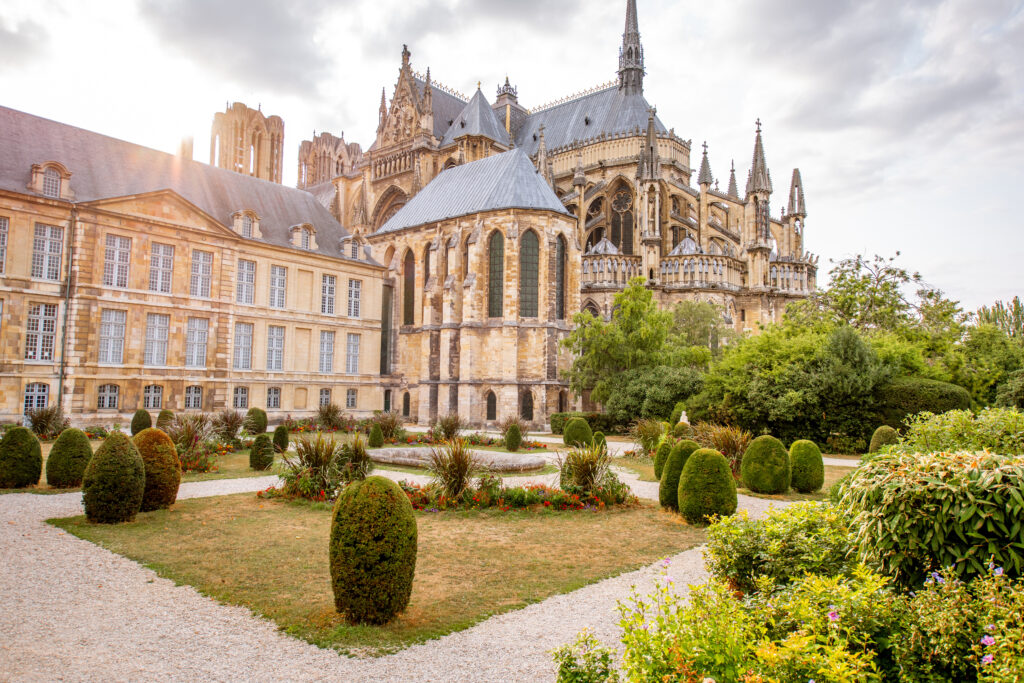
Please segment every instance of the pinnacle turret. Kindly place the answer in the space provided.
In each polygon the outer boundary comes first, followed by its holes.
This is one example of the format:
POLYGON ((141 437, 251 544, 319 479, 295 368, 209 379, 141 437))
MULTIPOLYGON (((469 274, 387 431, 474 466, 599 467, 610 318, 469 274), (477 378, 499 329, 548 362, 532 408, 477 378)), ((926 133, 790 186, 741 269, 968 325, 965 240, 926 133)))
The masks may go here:
POLYGON ((765 158, 761 134, 761 123, 759 118, 756 123, 756 137, 751 170, 748 179, 746 190, 747 194, 751 194, 757 192, 761 192, 771 194, 773 190, 771 181, 765 158))
POLYGON ((658 151, 655 121, 656 109, 652 109, 648 110, 649 117, 644 146, 641 152, 638 164, 637 173, 637 178, 644 180, 656 179, 660 177, 660 164, 658 151))
POLYGON ((708 155, 708 148, 706 140, 703 145, 703 156, 698 177, 698 185, 711 185, 713 182, 713 176, 710 167, 708 155))
POLYGON ((732 159, 729 183, 727 193, 730 196, 739 199, 734 160, 732 159))
POLYGON ((636 0, 627 0, 627 8, 625 26, 622 45, 620 49, 618 74, 619 78, 619 90, 629 94, 642 94, 644 71, 643 49, 640 39, 636 6, 636 0))
POLYGON ((801 217, 806 217, 806 209, 801 177, 799 169, 795 168, 793 172, 788 208, 787 213, 801 217))
POLYGON ((538 131, 540 137, 536 160, 536 165, 537 171, 545 180, 550 186, 554 187, 554 182, 553 165, 547 154, 544 132, 544 126, 542 123, 538 131))
MULTIPOLYGON (((581 152, 577 154, 577 162, 573 180, 573 186, 583 188, 586 184, 586 177, 584 171, 582 154, 581 152)), ((582 198, 583 192, 581 188, 580 193, 581 200, 582 198)))

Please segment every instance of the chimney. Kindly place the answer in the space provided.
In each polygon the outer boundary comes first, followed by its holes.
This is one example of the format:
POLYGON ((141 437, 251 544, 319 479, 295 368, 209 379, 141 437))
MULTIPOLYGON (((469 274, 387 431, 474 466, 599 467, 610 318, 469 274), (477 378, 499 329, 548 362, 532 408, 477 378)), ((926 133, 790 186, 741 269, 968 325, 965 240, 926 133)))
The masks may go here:
POLYGON ((193 137, 189 136, 182 139, 179 147, 178 156, 186 160, 191 161, 193 160, 193 137))

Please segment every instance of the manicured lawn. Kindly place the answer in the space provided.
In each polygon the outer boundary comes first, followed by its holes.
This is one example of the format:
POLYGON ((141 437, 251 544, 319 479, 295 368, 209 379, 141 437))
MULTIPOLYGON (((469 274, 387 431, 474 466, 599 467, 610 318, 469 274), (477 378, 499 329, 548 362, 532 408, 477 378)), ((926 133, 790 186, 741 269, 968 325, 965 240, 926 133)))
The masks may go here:
POLYGON ((659 480, 654 475, 654 469, 653 460, 648 458, 614 457, 612 460, 612 464, 632 471, 638 475, 640 481, 654 482, 659 480))
POLYGON ((327 559, 330 511, 326 505, 257 499, 252 493, 179 501, 172 509, 140 514, 132 524, 91 525, 82 517, 53 521, 58 527, 142 563, 176 582, 190 585, 224 603, 243 605, 275 621, 282 630, 319 645, 355 655, 376 655, 468 627, 481 620, 640 567, 704 542, 704 531, 687 525, 676 515, 665 513, 650 505, 599 512, 514 511, 484 511, 417 513, 419 548, 412 598, 408 609, 393 623, 384 627, 349 626, 334 609, 327 559))

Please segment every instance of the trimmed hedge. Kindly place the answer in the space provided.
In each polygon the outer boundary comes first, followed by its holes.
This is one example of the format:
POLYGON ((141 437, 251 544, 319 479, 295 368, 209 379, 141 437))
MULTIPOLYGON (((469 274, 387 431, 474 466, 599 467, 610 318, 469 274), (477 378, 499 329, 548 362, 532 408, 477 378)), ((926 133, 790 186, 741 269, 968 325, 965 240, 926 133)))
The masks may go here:
POLYGON ((48 485, 55 488, 69 488, 81 486, 85 470, 93 454, 92 448, 88 438, 82 430, 70 428, 63 431, 53 444, 46 462, 46 477, 48 485))
POLYGON ((0 488, 20 488, 38 484, 42 471, 42 462, 41 447, 38 439, 27 427, 15 426, 8 430, 0 443, 0 488))
POLYGON ((139 408, 133 415, 130 426, 132 436, 134 436, 145 429, 152 427, 152 419, 148 411, 139 408))
POLYGON ((674 445, 666 461, 660 478, 659 489, 659 502, 662 507, 673 510, 678 510, 678 491, 680 477, 686 463, 691 454, 701 447, 693 440, 684 440, 674 445))
POLYGON ((687 459, 679 480, 677 498, 679 512, 690 524, 706 524, 712 516, 730 516, 736 511, 738 502, 735 482, 730 465, 722 454, 712 449, 702 448, 694 451, 687 459))
POLYGON ((504 439, 504 445, 507 450, 511 452, 516 452, 522 446, 522 437, 520 428, 518 424, 514 423, 507 428, 504 439))
POLYGON ((666 438, 658 447, 653 461, 654 469, 654 475, 656 479, 660 480, 665 464, 672 449, 676 442, 666 438))
POLYGON ((552 433, 559 435, 563 434, 565 425, 572 417, 579 417, 585 419, 592 429, 606 434, 625 434, 629 428, 629 422, 624 423, 617 420, 612 416, 605 413, 591 412, 565 412, 551 414, 549 419, 552 433))
POLYGON ((146 483, 145 466, 137 448, 127 436, 117 430, 107 437, 94 454, 85 471, 83 481, 83 503, 88 521, 100 523, 118 523, 132 521, 141 508, 146 483))
POLYGON ((248 432, 255 435, 266 433, 268 425, 268 420, 266 412, 260 408, 252 407, 247 412, 243 427, 248 432))
POLYGON ((687 422, 679 422, 672 427, 671 434, 677 438, 685 438, 693 436, 693 429, 687 422))
POLYGON ((260 472, 269 469, 274 460, 274 447, 269 436, 265 432, 256 436, 250 449, 249 460, 249 467, 260 472))
POLYGON ((173 411, 166 409, 161 409, 158 414, 156 425, 157 428, 163 430, 173 422, 175 418, 173 411))
POLYGON ((915 377, 906 377, 893 380, 879 389, 877 399, 881 422, 893 428, 901 428, 908 417, 921 412, 928 412, 939 414, 952 410, 965 410, 971 407, 971 396, 967 390, 957 385, 930 379, 915 377))
POLYGON ((157 427, 144 430, 131 439, 140 453, 145 469, 145 485, 141 507, 142 512, 170 507, 175 502, 181 480, 181 468, 175 445, 169 436, 157 427))
POLYGON ((379 424, 375 422, 371 427, 368 438, 368 446, 371 448, 381 448, 384 444, 384 439, 382 430, 379 424))
POLYGON ((281 453, 287 451, 289 443, 289 435, 287 427, 284 425, 278 425, 273 432, 273 444, 276 452, 281 453))
POLYGON ((898 443, 899 436, 896 430, 887 425, 882 425, 876 429, 871 439, 869 449, 869 453, 876 453, 884 446, 898 443))
POLYGON ((813 441, 807 440, 799 440, 792 443, 789 452, 792 488, 799 493, 812 493, 820 490, 824 482, 824 466, 821 451, 813 441))
POLYGON ((740 470, 741 478, 745 487, 754 492, 772 494, 784 493, 790 488, 791 472, 789 454, 780 440, 768 435, 764 435, 754 439, 749 445, 742 458, 740 470))
POLYGON ((397 483, 383 477, 371 476, 364 480, 351 483, 341 493, 334 507, 331 526, 329 562, 336 609, 354 623, 383 624, 390 621, 408 605, 411 593, 417 554, 417 526, 411 503, 397 483))
POLYGON ((572 447, 580 445, 591 445, 593 442, 593 434, 589 425, 585 419, 577 417, 573 417, 566 424, 563 433, 563 440, 565 445, 572 447))

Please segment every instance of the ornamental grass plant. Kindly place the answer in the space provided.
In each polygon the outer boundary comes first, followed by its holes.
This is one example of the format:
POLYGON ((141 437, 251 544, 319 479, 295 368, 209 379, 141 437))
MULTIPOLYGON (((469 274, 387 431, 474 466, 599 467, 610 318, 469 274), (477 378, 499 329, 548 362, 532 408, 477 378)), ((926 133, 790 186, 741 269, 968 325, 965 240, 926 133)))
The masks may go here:
POLYGON ((483 469, 475 459, 472 452, 464 440, 457 438, 438 447, 431 448, 428 458, 427 468, 434 482, 445 496, 450 499, 455 499, 461 496, 471 485, 472 479, 480 473, 483 469))
POLYGON ((635 421, 630 428, 630 436, 645 455, 652 457, 659 443, 666 431, 664 423, 659 420, 652 418, 646 418, 635 421))
POLYGON ((226 443, 230 443, 236 440, 239 433, 243 426, 245 419, 244 415, 237 411, 232 409, 224 409, 216 414, 213 420, 213 430, 220 439, 226 443))
POLYGON ((281 453, 280 475, 284 483, 283 490, 286 495, 292 495, 313 500, 334 500, 343 483, 336 461, 342 447, 333 437, 318 432, 314 435, 300 437, 294 441, 295 450, 281 453))
POLYGON ((433 431, 436 438, 443 441, 451 441, 459 437, 465 426, 461 417, 455 412, 439 417, 433 431))
POLYGON ((70 420, 64 415, 62 407, 54 404, 46 407, 31 410, 25 415, 30 429, 39 437, 44 439, 55 438, 70 426, 70 420))
POLYGON ((606 449, 597 444, 572 448, 566 451, 564 457, 560 454, 556 457, 560 475, 560 484, 562 489, 568 491, 590 493, 594 492, 607 480, 610 473, 610 458, 606 449))
POLYGON ((692 434, 691 438, 704 448, 710 448, 719 452, 726 458, 735 477, 739 477, 742 459, 753 437, 750 432, 738 427, 717 424, 706 422, 698 422, 691 427, 692 434))

